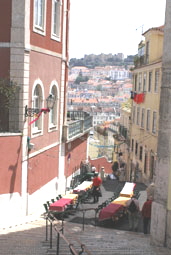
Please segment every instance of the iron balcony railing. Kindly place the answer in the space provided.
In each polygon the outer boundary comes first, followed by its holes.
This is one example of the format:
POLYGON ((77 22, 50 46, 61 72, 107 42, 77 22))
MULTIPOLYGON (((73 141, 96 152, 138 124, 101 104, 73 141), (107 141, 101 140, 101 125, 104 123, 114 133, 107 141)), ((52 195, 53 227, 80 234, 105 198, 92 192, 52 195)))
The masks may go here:
POLYGON ((67 121, 66 125, 63 126, 63 142, 69 141, 71 139, 78 136, 81 136, 85 133, 89 131, 93 126, 93 118, 87 112, 79 111, 69 111, 67 114, 67 121))

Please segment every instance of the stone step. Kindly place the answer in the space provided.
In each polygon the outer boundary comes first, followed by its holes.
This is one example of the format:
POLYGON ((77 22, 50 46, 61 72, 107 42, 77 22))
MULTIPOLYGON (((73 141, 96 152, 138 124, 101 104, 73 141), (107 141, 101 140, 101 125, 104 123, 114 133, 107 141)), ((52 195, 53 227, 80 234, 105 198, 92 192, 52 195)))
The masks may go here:
MULTIPOLYGON (((81 244, 85 244, 85 246, 88 252, 81 253, 84 255, 88 254, 91 255, 157 255, 166 255, 170 254, 170 250, 163 248, 154 247, 150 245, 150 236, 141 233, 137 233, 96 226, 86 225, 84 231, 82 229, 82 225, 69 222, 64 222, 64 234, 67 239, 69 243, 73 244, 78 253, 81 252, 81 244), (69 231, 68 233, 67 228, 69 231)), ((49 234, 48 237, 48 241, 46 241, 46 223, 44 219, 40 219, 37 221, 31 222, 23 226, 18 226, 12 229, 1 231, 0 236, 1 251, 0 254, 4 255, 8 254, 19 255, 35 255, 57 255, 56 251, 57 237, 55 230, 53 230, 53 234, 52 247, 50 247, 49 234)), ((72 254, 67 245, 61 237, 60 239, 60 245, 59 247, 60 255, 68 255, 72 254)), ((56 222, 57 227, 61 228, 60 222, 56 222)), ((50 229, 48 226, 48 234, 50 233, 50 229)))
MULTIPOLYGON (((112 229, 107 229, 98 227, 90 226, 86 226, 86 231, 82 231, 82 227, 71 223, 66 223, 65 227, 69 228, 70 232, 65 231, 65 235, 69 242, 74 246, 78 253, 81 251, 81 247, 80 243, 85 244, 87 249, 91 254, 96 255, 102 255, 106 254, 111 255, 120 254, 127 255, 142 255, 154 255, 158 254, 159 255, 167 254, 169 253, 164 253, 164 249, 161 250, 161 252, 156 253, 156 248, 150 246, 150 240, 149 236, 145 236, 141 233, 136 233, 125 231, 120 231, 112 229), (75 240, 79 240, 79 244, 75 241, 75 240)), ((60 238, 60 255, 66 255, 71 254, 65 242, 60 238)), ((47 253, 50 255, 56 254, 55 245, 52 250, 48 250, 47 253)), ((56 241, 53 241, 53 244, 56 245, 56 241)))

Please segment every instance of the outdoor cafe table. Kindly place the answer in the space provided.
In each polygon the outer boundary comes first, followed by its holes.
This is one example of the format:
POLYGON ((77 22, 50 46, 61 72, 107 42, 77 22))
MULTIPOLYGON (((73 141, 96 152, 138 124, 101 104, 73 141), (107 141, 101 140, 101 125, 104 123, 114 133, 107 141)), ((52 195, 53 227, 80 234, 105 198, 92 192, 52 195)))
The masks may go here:
POLYGON ((72 199, 73 201, 71 202, 75 203, 75 202, 78 198, 78 194, 74 194, 71 193, 64 195, 63 198, 68 199, 72 199))
POLYGON ((120 211, 124 209, 123 205, 119 204, 115 204, 111 203, 105 207, 100 211, 99 216, 99 221, 108 220, 106 219, 111 219, 120 211))
POLYGON ((79 193, 81 191, 85 191, 91 188, 93 183, 92 181, 84 181, 84 182, 80 184, 76 187, 74 188, 73 192, 75 193, 79 193))
POLYGON ((126 206, 127 201, 128 201, 132 198, 129 197, 125 197, 121 196, 117 198, 110 203, 115 204, 119 204, 125 206, 126 206))
POLYGON ((128 197, 132 197, 134 190, 134 189, 136 185, 135 183, 126 182, 123 188, 120 193, 120 196, 128 197))
POLYGON ((65 211, 65 210, 67 206, 68 205, 72 203, 73 199, 71 198, 62 198, 58 200, 51 204, 50 203, 49 210, 52 211, 58 211, 60 212, 65 211))

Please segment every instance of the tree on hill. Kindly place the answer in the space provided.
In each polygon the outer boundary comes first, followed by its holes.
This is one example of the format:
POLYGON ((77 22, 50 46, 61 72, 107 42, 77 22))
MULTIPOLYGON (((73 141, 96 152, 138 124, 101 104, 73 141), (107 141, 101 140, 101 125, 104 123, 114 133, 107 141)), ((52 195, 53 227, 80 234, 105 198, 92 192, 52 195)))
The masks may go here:
POLYGON ((97 87, 97 91, 102 91, 102 85, 100 83, 97 87))
POLYGON ((89 78, 88 76, 84 76, 81 75, 77 76, 77 77, 74 83, 76 84, 80 84, 80 82, 86 82, 90 79, 89 78))

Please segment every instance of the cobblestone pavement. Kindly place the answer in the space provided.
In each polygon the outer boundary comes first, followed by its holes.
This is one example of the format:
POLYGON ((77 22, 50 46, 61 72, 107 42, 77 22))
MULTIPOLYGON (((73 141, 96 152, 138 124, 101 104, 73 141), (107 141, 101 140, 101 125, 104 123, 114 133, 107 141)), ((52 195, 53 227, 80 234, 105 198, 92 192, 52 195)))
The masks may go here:
MULTIPOLYGON (((90 252, 91 255, 158 255, 167 255, 171 254, 171 251, 165 248, 158 247, 154 247, 150 245, 150 236, 141 233, 137 233, 120 230, 112 229, 108 229, 101 227, 97 227, 90 225, 86 225, 83 232, 81 225, 69 222, 66 222, 66 227, 69 228, 72 234, 72 238, 79 238, 80 242, 86 245, 86 247, 90 252)), ((51 250, 48 242, 46 242, 46 232, 45 219, 40 218, 36 221, 32 222, 1 231, 0 238, 0 255, 49 255, 56 254, 55 245, 56 241, 56 237, 54 234, 53 241, 53 246, 51 250)), ((72 253, 67 253, 66 248, 62 247, 60 255, 67 255, 72 253)))
MULTIPOLYGON (((85 244, 91 255, 167 255, 171 254, 171 250, 161 247, 153 247, 150 243, 150 235, 144 235, 140 228, 138 233, 126 231, 128 222, 126 221, 118 226, 95 226, 94 221, 94 212, 90 210, 86 216, 87 222, 85 222, 84 232, 82 226, 82 213, 75 214, 64 221, 64 225, 70 230, 72 238, 76 238, 80 240, 81 243, 85 244)), ((49 249, 49 243, 46 239, 46 222, 44 218, 38 217, 36 221, 34 218, 27 218, 27 222, 17 226, 0 230, 0 254, 3 255, 51 255, 56 254, 55 246, 56 244, 56 235, 53 235, 53 249, 49 249)), ((118 186, 118 182, 113 181, 104 183, 102 190, 103 195, 99 202, 100 203, 104 201, 113 194, 114 189, 118 186)), ((140 184, 141 194, 139 198, 141 205, 146 199, 145 187, 140 184)), ((92 204, 91 201, 89 203, 80 205, 80 208, 97 207, 97 204, 92 204)), ((66 248, 62 247, 62 241, 60 255, 66 255, 72 253, 67 253, 66 248)), ((69 238, 69 236, 65 235, 69 238)))
MULTIPOLYGON (((108 181, 104 182, 102 188, 101 186, 102 193, 102 197, 100 197, 99 202, 95 204, 93 203, 93 199, 91 199, 85 203, 80 205, 78 209, 82 209, 97 208, 98 205, 103 203, 104 202, 112 196, 116 190, 121 190, 125 183, 126 182, 120 182, 116 180, 106 180, 108 181)), ((120 230, 128 230, 129 228, 128 224, 128 220, 125 216, 125 218, 122 218, 119 222, 115 223, 114 224, 111 220, 100 223, 96 220, 96 224, 108 228, 114 228, 120 230)), ((137 182, 136 189, 140 191, 140 195, 139 200, 140 207, 141 209, 143 204, 146 200, 146 190, 145 192, 146 187, 144 184, 138 183, 137 182)), ((86 210, 84 223, 86 224, 93 225, 95 224, 95 214, 94 210, 89 210, 91 211, 87 211, 86 210)), ((67 221, 75 223, 79 223, 82 224, 83 220, 83 212, 81 211, 74 215, 70 215, 66 220, 67 221)), ((142 224, 142 219, 140 216, 139 221, 139 225, 138 232, 142 232, 143 231, 142 224)))

